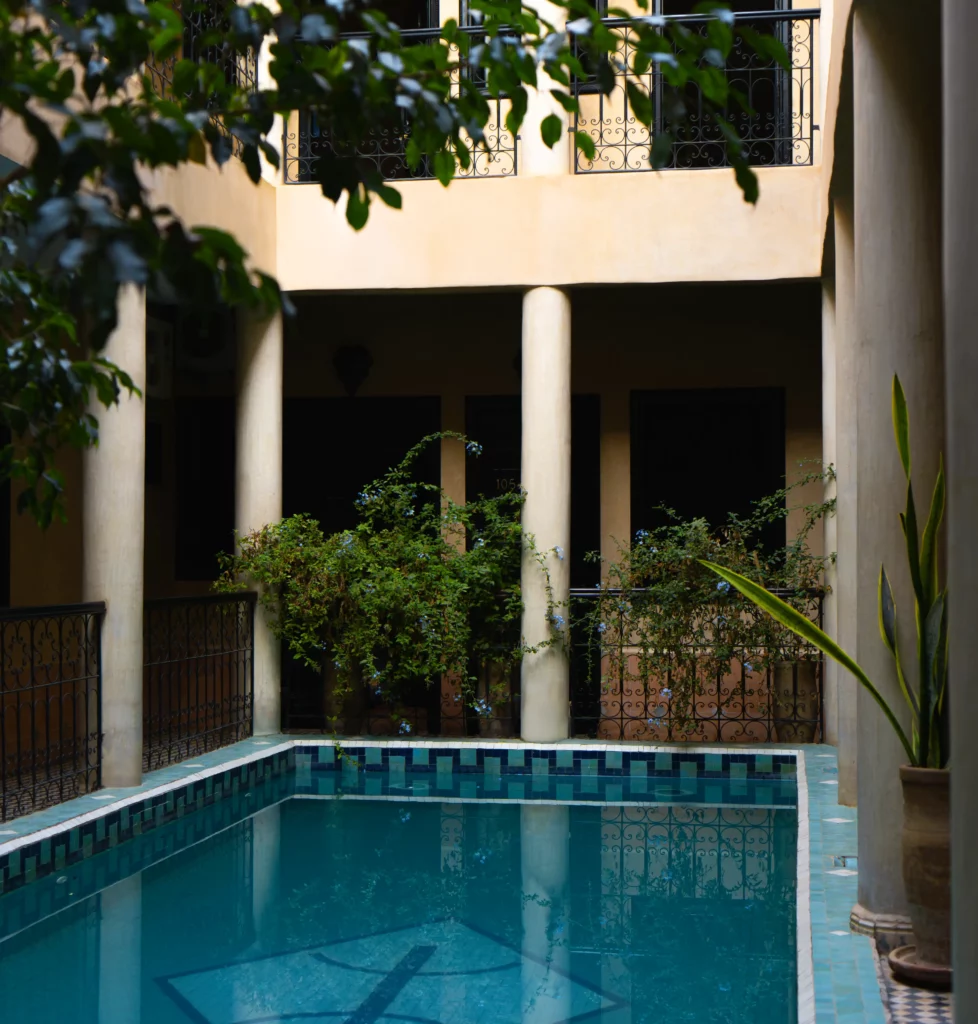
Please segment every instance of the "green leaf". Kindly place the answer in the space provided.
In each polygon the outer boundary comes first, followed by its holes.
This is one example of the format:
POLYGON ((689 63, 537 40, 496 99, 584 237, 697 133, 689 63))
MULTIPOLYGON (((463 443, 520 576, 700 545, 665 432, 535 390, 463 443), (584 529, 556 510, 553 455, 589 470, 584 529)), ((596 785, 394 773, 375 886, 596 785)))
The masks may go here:
POLYGON ((560 139, 563 132, 563 123, 560 117, 555 114, 549 114, 540 124, 541 137, 544 143, 548 148, 552 149, 560 139))
POLYGON ((939 587, 938 574, 938 536, 945 509, 946 494, 943 461, 941 457, 927 521, 923 532, 920 557, 920 573, 925 607, 932 605, 937 596, 939 587))
POLYGON ((925 603, 920 568, 919 539, 914 497, 911 483, 908 480, 906 506, 906 512, 900 514, 900 521, 904 533, 908 559, 908 565, 917 602, 921 609, 921 614, 926 615, 929 608, 925 603))
POLYGON ((921 733, 920 760, 924 766, 930 766, 934 721, 937 709, 936 695, 939 687, 935 677, 938 661, 938 647, 944 627, 944 595, 941 595, 930 609, 924 622, 920 642, 921 647, 920 668, 920 729, 921 733))
POLYGON ((885 699, 860 666, 837 644, 808 618, 758 584, 737 573, 700 558, 700 563, 724 579, 750 600, 784 626, 813 645, 847 669, 870 694, 881 709, 896 733, 911 764, 917 764, 914 752, 904 730, 885 699))
POLYGON ((908 685, 902 667, 899 650, 895 601, 885 568, 881 566, 878 589, 879 622, 881 635, 886 646, 894 658, 899 685, 912 712, 916 715, 918 711, 916 699, 908 685))
POLYGON ((638 121, 647 127, 651 125, 654 115, 654 108, 651 96, 648 92, 633 81, 628 80, 626 85, 629 104, 638 121))
POLYGON ((594 140, 589 133, 582 131, 577 131, 574 135, 575 144, 577 148, 585 157, 589 161, 593 161, 596 154, 596 148, 594 140))
POLYGON ((892 416, 894 431, 897 447, 906 478, 909 482, 911 475, 911 457, 909 433, 909 418, 905 395, 899 377, 894 375, 892 387, 892 416))
POLYGON ((527 110, 527 94, 524 88, 520 87, 513 91, 510 97, 511 107, 506 117, 506 123, 507 129, 513 136, 517 135, 527 110))
POLYGON ((400 210, 402 207, 402 196, 396 189, 386 184, 382 183, 377 186, 374 190, 382 201, 390 208, 400 210))
POLYGON ((562 90, 556 89, 551 89, 550 93, 567 113, 576 113, 578 110, 578 103, 575 97, 562 90))
POLYGON ((357 231, 361 230, 366 224, 369 214, 369 194, 361 186, 350 191, 346 209, 346 217, 349 224, 357 231))
POLYGON ((436 177, 443 186, 447 187, 451 182, 454 177, 456 166, 454 154, 449 150, 445 149, 441 149, 434 154, 433 161, 433 167, 436 177))

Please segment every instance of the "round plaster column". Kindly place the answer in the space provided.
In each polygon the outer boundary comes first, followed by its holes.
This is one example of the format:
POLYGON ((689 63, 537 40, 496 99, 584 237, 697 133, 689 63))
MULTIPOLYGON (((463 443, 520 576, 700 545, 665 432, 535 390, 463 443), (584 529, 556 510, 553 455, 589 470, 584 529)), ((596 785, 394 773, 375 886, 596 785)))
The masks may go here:
MULTIPOLYGON (((859 396, 856 378, 856 349, 857 343, 853 221, 852 198, 835 197, 834 204, 835 270, 833 347, 834 375, 834 448, 836 512, 834 519, 834 547, 826 540, 825 552, 835 551, 837 556, 833 579, 836 628, 834 637, 846 651, 858 652, 858 639, 856 606, 858 589, 857 552, 857 415, 859 396)), ((852 675, 832 661, 826 660, 826 670, 831 666, 835 673, 835 741, 838 752, 839 804, 855 807, 857 800, 857 709, 859 685, 852 675)))
MULTIPOLYGON (((524 296, 522 335, 522 485, 527 495, 522 514, 524 533, 533 541, 525 543, 522 568, 523 616, 523 637, 528 646, 536 646, 552 639, 551 614, 568 619, 570 535, 571 469, 571 311, 569 295, 557 288, 542 287, 530 289, 524 296)), ((549 742, 569 737, 569 662, 564 644, 557 642, 525 656, 522 665, 522 738, 536 742, 549 742)))
POLYGON ((976 339, 978 296, 974 278, 978 267, 978 201, 973 180, 978 154, 978 111, 974 96, 974 41, 978 36, 978 5, 972 0, 944 0, 944 123, 949 126, 944 137, 944 207, 948 493, 949 601, 951 742, 952 899, 955 1020, 978 1020, 978 916, 978 877, 971 866, 978 843, 978 710, 974 697, 974 683, 978 667, 978 536, 978 403, 975 392, 978 381, 978 345, 976 339))
MULTIPOLYGON (((102 781, 105 787, 137 786, 142 782, 144 522, 145 472, 145 412, 142 397, 122 392, 116 406, 92 409, 99 421, 99 444, 84 455, 83 518, 83 600, 106 602, 106 613, 101 633, 102 781)), ((146 383, 146 324, 144 291, 132 285, 121 287, 118 299, 118 322, 102 354, 126 371, 142 392, 146 383)))
MULTIPOLYGON (((565 175, 571 173, 571 159, 572 145, 569 130, 569 116, 551 94, 551 88, 564 88, 556 84, 545 72, 538 68, 536 89, 528 88, 527 111, 522 125, 518 147, 518 173, 520 177, 531 177, 565 175), (540 131, 541 122, 551 114, 560 118, 563 128, 554 146, 550 148, 543 142, 540 131)), ((566 21, 566 10, 551 3, 547 0, 530 0, 529 6, 558 29, 562 29, 566 21)))
POLYGON ((98 998, 98 1024, 115 1024, 121 1020, 129 1024, 141 1024, 142 954, 142 872, 128 876, 109 886, 97 895, 99 919, 98 933, 99 937, 98 958, 99 983, 98 998))
MULTIPOLYGON (((853 22, 855 275, 857 302, 856 372, 857 395, 857 659, 905 723, 909 715, 897 683, 893 662, 880 637, 876 597, 881 563, 893 582, 906 666, 915 666, 914 603, 899 515, 906 503, 906 483, 895 445, 891 416, 891 379, 898 373, 909 402, 915 490, 919 507, 927 509, 944 441, 944 379, 942 341, 940 79, 939 7, 910 0, 865 0, 856 7, 853 22)), ((858 704, 859 905, 853 910, 853 924, 863 930, 888 930, 905 925, 906 903, 901 866, 902 797, 898 767, 907 759, 893 731, 868 694, 860 690, 858 704)))
MULTIPOLYGON (((235 528, 240 537, 282 518, 282 475, 283 335, 281 312, 263 320, 248 314, 238 315, 236 473, 236 497, 235 528)), ((279 732, 281 728, 281 676, 280 645, 269 626, 266 613, 259 603, 255 613, 254 642, 254 736, 279 732)))
POLYGON ((568 904, 570 812, 569 806, 533 804, 521 805, 522 945, 521 988, 521 1023, 528 1024, 569 1020, 572 1015, 572 981, 570 977, 570 925, 568 904))

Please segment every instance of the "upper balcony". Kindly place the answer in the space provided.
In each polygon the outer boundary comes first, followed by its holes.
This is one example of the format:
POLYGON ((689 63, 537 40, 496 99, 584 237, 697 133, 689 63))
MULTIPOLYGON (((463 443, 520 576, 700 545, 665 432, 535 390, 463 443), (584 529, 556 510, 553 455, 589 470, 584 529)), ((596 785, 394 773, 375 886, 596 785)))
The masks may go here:
MULTIPOLYGON (((569 170, 577 174, 650 171, 655 139, 670 130, 675 137, 665 164, 667 170, 717 169, 730 166, 727 143, 716 124, 702 115, 702 98, 694 85, 684 98, 688 116, 681 122, 671 117, 660 64, 638 79, 629 71, 633 54, 625 20, 603 19, 619 40, 613 90, 605 95, 594 78, 574 81, 573 90, 580 111, 569 119, 568 132, 588 134, 596 150, 590 159, 578 148, 571 153, 569 170), (652 98, 655 114, 651 128, 642 123, 633 112, 625 86, 632 79, 652 98)), ((751 112, 732 112, 728 120, 742 142, 750 164, 757 167, 807 166, 815 161, 816 122, 815 63, 820 10, 816 9, 759 11, 745 16, 752 29, 778 38, 789 55, 791 68, 781 67, 773 58, 761 57, 738 40, 723 70, 730 87, 745 97, 751 112)), ((492 112, 483 146, 475 149, 471 167, 456 169, 458 178, 511 177, 520 173, 519 153, 525 141, 505 130, 508 100, 489 97, 492 112)), ((331 150, 328 135, 311 116, 298 111, 289 121, 283 138, 285 184, 315 183, 315 164, 320 155, 331 150)), ((387 180, 435 179, 434 171, 426 160, 412 169, 407 158, 409 126, 406 120, 373 132, 359 154, 374 164, 387 180)), ((689 14, 670 14, 663 17, 705 35, 708 18, 689 14)), ((421 41, 438 38, 439 27, 407 29, 402 34, 407 39, 421 41)), ((473 25, 465 30, 476 38, 480 29, 473 25)), ((460 74, 478 75, 480 71, 461 68, 460 74)), ((523 132, 536 131, 527 120, 523 132)), ((751 0, 750 7, 760 6, 763 0, 751 0)))
MULTIPOLYGON (((493 97, 484 146, 474 147, 471 166, 457 169, 455 182, 445 190, 426 161, 412 168, 407 160, 408 122, 394 123, 372 134, 359 152, 402 191, 403 209, 395 212, 375 202, 367 228, 356 234, 345 222, 345 211, 324 199, 316 182, 316 160, 331 147, 328 133, 308 114, 297 110, 284 124, 282 170, 267 177, 259 202, 241 169, 228 165, 219 177, 192 167, 164 199, 199 223, 215 223, 236 231, 262 266, 276 273, 285 289, 296 291, 521 287, 525 286, 793 279, 818 277, 821 264, 820 198, 821 22, 819 8, 781 9, 788 0, 735 0, 730 6, 754 29, 780 38, 791 60, 788 68, 737 46, 723 69, 730 85, 746 97, 750 112, 731 112, 728 118, 760 180, 761 199, 755 207, 744 202, 730 168, 726 147, 715 124, 701 116, 699 97, 692 87, 684 99, 688 115, 679 126, 671 114, 661 75, 653 69, 641 81, 654 103, 651 127, 634 116, 625 85, 630 43, 624 22, 605 20, 621 40, 620 62, 610 94, 586 77, 573 83, 580 113, 568 117, 566 137, 552 152, 543 147, 532 105, 518 138, 504 127, 510 101, 493 97), (668 129, 674 136, 663 172, 650 173, 652 148, 668 129), (575 133, 587 133, 594 145, 593 157, 571 144, 575 133)), ((467 24, 465 0, 422 0, 387 0, 385 8, 409 38, 438 37, 440 24, 452 16, 467 24)), ((688 13, 695 0, 654 0, 655 11, 696 31, 704 31, 708 19, 688 13)), ((226 74, 258 82, 261 74, 252 58, 223 54, 226 74)), ((188 22, 186 48, 193 54, 200 26, 188 22)), ((168 87, 166 68, 160 68, 161 87, 168 87)), ((480 74, 463 66, 457 74, 480 74)))
MULTIPOLYGON (((581 112, 568 118, 567 141, 558 157, 543 148, 531 110, 517 139, 505 129, 508 100, 493 98, 485 145, 446 191, 425 162, 412 169, 407 161, 408 125, 394 124, 373 134, 361 152, 402 192, 403 209, 395 212, 374 204, 368 226, 356 235, 345 223, 343 210, 324 202, 315 183, 315 159, 330 147, 328 135, 307 115, 295 113, 284 130, 284 169, 277 194, 277 266, 282 285, 295 290, 419 289, 811 278, 820 274, 818 141, 820 9, 755 10, 764 0, 731 4, 756 30, 779 37, 791 58, 789 69, 738 46, 723 69, 730 84, 746 97, 752 112, 731 113, 730 119, 760 179, 761 199, 755 208, 743 202, 718 129, 700 114, 700 100, 693 88, 684 99, 689 115, 679 129, 671 120, 660 72, 650 71, 642 83, 653 99, 655 115, 650 129, 631 110, 625 84, 629 42, 624 22, 606 21, 621 38, 621 63, 612 92, 604 94, 591 79, 573 83, 581 112), (676 135, 663 172, 653 174, 650 156, 656 137, 669 127, 676 135), (591 160, 572 145, 573 132, 587 132, 595 146, 591 160)), ((656 9, 696 30, 705 30, 706 18, 689 14, 693 0, 657 0, 656 9)), ((440 31, 423 25, 406 31, 423 39, 440 31)), ((408 0, 402 0, 401 24, 412 24, 408 0)), ((458 12, 442 10, 439 21, 458 12)))

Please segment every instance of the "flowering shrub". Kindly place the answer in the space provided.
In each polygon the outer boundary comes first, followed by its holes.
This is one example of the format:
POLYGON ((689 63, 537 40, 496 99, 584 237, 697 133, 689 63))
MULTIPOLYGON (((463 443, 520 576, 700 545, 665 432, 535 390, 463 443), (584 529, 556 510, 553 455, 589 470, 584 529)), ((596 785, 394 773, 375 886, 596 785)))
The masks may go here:
MULTIPOLYGON (((588 637, 589 672, 596 658, 602 659, 602 694, 631 705, 646 701, 649 734, 661 725, 673 739, 687 739, 695 729, 694 712, 706 681, 714 684, 730 674, 733 663, 741 663, 745 677, 764 672, 775 663, 818 656, 769 616, 758 613, 752 603, 702 565, 700 559, 717 562, 778 591, 789 603, 811 617, 817 617, 825 564, 834 555, 815 556, 809 548, 810 533, 826 514, 834 514, 834 501, 804 506, 804 526, 789 545, 765 552, 759 540, 769 525, 784 521, 792 510, 789 497, 795 489, 827 475, 816 472, 756 503, 747 518, 731 514, 721 529, 714 529, 703 519, 682 520, 673 510, 665 510, 670 521, 654 530, 638 530, 630 547, 620 549, 618 560, 607 565, 605 582, 596 587, 594 598, 576 603, 575 635, 588 637)), ((720 688, 712 698, 717 716, 724 714, 720 688)), ((740 695, 740 700, 762 696, 751 690, 740 695)))
POLYGON ((449 673, 457 682, 463 699, 478 715, 491 715, 493 694, 475 696, 476 674, 489 664, 511 666, 526 650, 519 641, 522 606, 520 586, 521 545, 534 543, 523 536, 519 519, 524 495, 514 491, 464 504, 453 502, 438 486, 415 481, 412 470, 424 447, 448 437, 465 444, 468 455, 479 456, 481 448, 461 435, 447 432, 427 436, 410 450, 399 465, 365 487, 356 500, 359 521, 353 529, 327 536, 309 515, 294 515, 240 539, 238 555, 225 558, 219 590, 238 590, 246 582, 260 586, 260 600, 271 612, 271 626, 296 656, 317 670, 330 664, 335 677, 333 725, 343 700, 363 685, 391 706, 400 734, 412 728, 400 712, 406 687, 420 680, 432 685, 449 673))

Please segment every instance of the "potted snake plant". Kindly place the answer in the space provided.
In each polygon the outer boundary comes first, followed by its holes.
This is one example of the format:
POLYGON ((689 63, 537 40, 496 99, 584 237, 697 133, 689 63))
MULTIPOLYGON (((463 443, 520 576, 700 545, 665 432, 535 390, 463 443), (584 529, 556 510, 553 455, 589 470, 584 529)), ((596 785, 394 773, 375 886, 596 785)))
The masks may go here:
POLYGON ((947 592, 939 583, 939 535, 945 507, 945 479, 941 463, 923 531, 919 532, 911 478, 908 404, 898 377, 893 377, 892 412, 897 448, 907 482, 907 504, 901 518, 914 593, 917 642, 916 687, 905 672, 899 650, 896 605, 885 567, 881 567, 878 586, 879 620, 882 641, 894 659, 896 678, 910 714, 911 727, 909 735, 879 689, 850 655, 800 612, 746 577, 709 561, 703 563, 776 620, 846 668, 875 700, 894 730, 907 756, 900 770, 904 801, 902 844, 903 872, 916 945, 895 949, 889 956, 895 973, 908 980, 937 985, 950 982, 950 887, 949 752, 946 726, 948 661, 947 592))

